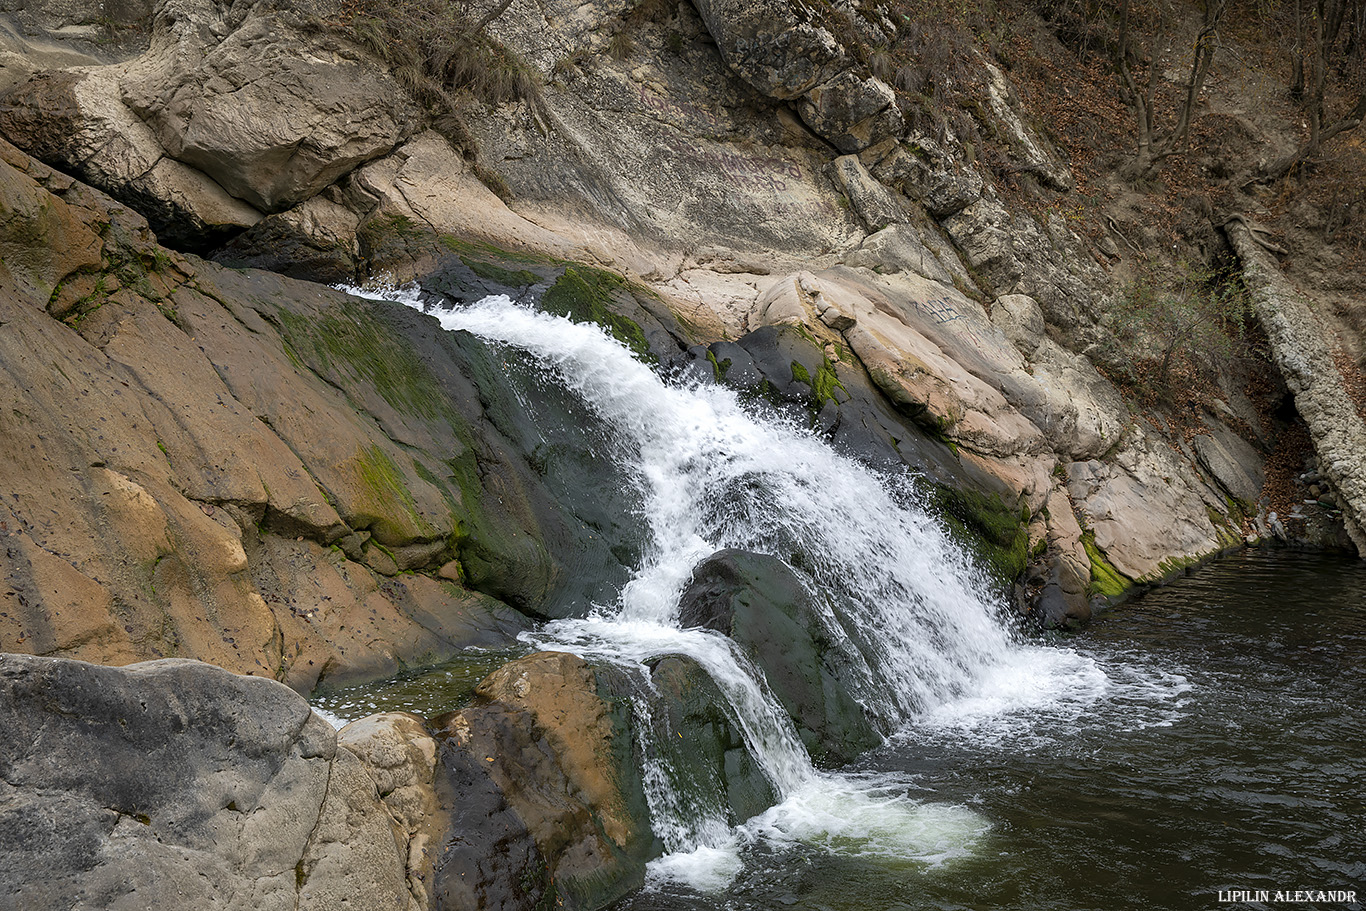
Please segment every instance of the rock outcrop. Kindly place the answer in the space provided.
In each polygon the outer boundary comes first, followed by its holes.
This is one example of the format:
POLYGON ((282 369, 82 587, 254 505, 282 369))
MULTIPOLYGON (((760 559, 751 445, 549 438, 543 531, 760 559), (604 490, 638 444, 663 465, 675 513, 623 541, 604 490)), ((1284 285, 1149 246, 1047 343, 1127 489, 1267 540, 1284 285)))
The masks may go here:
POLYGON ((526 619, 480 589, 530 612, 566 610, 626 573, 613 549, 626 554, 630 530, 586 484, 616 486, 614 468, 601 460, 540 474, 522 453, 534 420, 490 368, 490 353, 470 338, 456 339, 419 313, 260 273, 227 270, 158 248, 138 214, 5 146, 0 171, 4 216, 0 229, 0 364, 6 373, 2 425, 8 495, 1 513, 0 648, 118 663, 164 656, 192 656, 310 689, 320 681, 392 674, 400 662, 434 661, 468 645, 498 645, 525 627, 526 619), (600 526, 621 526, 621 536, 573 535, 575 508, 558 500, 575 493, 600 526))
POLYGON ((336 734, 298 695, 272 680, 238 676, 194 661, 164 660, 117 669, 55 659, 3 654, 0 667, 0 905, 37 908, 362 909, 412 911, 425 907, 408 892, 407 851, 363 761, 338 744, 336 734))
POLYGON ((692 580, 680 597, 679 620, 682 625, 715 630, 729 636, 764 674, 771 691, 787 711, 814 761, 831 766, 846 764, 863 751, 881 742, 880 734, 844 681, 849 660, 836 644, 836 639, 800 578, 778 558, 735 550, 725 550, 713 555, 694 569, 692 580))
POLYGON ((1320 469, 1342 501, 1344 525, 1359 553, 1366 557, 1366 464, 1361 455, 1366 452, 1366 423, 1346 388, 1326 340, 1322 326, 1305 300, 1281 275, 1244 221, 1238 220, 1227 224, 1226 233, 1242 261, 1243 273, 1260 322, 1268 334, 1271 351, 1295 399, 1295 406, 1309 427, 1320 469))

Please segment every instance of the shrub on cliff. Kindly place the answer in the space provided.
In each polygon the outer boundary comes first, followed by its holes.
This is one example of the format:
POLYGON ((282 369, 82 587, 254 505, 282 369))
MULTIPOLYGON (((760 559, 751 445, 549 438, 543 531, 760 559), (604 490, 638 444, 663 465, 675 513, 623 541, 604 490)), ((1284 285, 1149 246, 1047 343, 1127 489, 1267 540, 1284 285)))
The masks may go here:
POLYGON ((1183 263, 1175 275, 1164 281, 1144 274, 1125 287, 1108 313, 1111 336, 1104 354, 1123 379, 1141 391, 1169 397, 1181 368, 1220 367, 1239 353, 1249 309, 1246 292, 1240 283, 1227 280, 1212 270, 1183 263))
POLYGON ((434 115, 436 128, 458 145, 472 150, 472 140, 459 116, 460 96, 466 93, 484 102, 497 103, 518 99, 539 104, 540 87, 534 70, 511 49, 487 35, 487 26, 506 11, 512 0, 500 0, 493 7, 482 10, 448 0, 349 0, 331 27, 382 60, 418 102, 427 106, 434 115))

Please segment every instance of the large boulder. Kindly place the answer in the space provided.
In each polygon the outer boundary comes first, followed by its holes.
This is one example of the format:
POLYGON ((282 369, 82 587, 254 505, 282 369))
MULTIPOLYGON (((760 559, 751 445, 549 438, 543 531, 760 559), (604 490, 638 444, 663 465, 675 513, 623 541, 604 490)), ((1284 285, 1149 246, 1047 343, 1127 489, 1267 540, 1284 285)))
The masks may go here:
POLYGON ((607 905, 643 883, 644 863, 656 852, 626 700, 627 687, 616 672, 590 667, 582 658, 564 653, 544 652, 511 662, 481 682, 469 707, 433 720, 442 746, 442 762, 454 802, 451 833, 438 861, 435 888, 439 909, 538 908, 543 901, 570 908, 589 909, 607 905))
POLYGON ((761 93, 782 100, 793 100, 840 74, 853 63, 848 54, 827 28, 816 23, 803 21, 794 5, 776 0, 749 2, 745 0, 700 0, 696 5, 723 58, 735 73, 761 93))
POLYGON ((128 909, 364 909, 409 911, 404 849, 395 838, 393 819, 376 797, 375 783, 355 753, 338 748, 335 732, 296 694, 272 680, 237 676, 197 661, 167 660, 116 669, 56 659, 4 654, 0 659, 0 885, 0 905, 19 908, 128 909))
POLYGON ((0 129, 12 142, 38 158, 112 194, 144 215, 163 242, 182 248, 206 249, 262 219, 261 211, 231 195, 206 174, 167 155, 150 128, 120 101, 118 81, 102 68, 79 71, 40 72, 0 97, 0 129))
POLYGON ((420 717, 404 712, 389 712, 370 716, 348 724, 338 732, 338 744, 356 755, 364 765, 374 783, 380 798, 393 820, 400 851, 406 850, 407 886, 419 911, 431 908, 431 886, 436 851, 448 825, 437 791, 437 743, 420 717))
POLYGON ((713 555, 694 568, 692 580, 680 595, 680 624, 711 629, 729 635, 764 673, 769 687, 789 714, 814 761, 829 766, 844 764, 882 739, 868 713, 851 694, 843 676, 850 669, 836 645, 812 593, 789 567, 776 557, 728 548, 713 555))
POLYGON ((422 114, 403 88, 368 59, 299 30, 289 14, 260 3, 247 16, 236 10, 226 19, 213 3, 189 0, 163 4, 153 24, 154 38, 150 52, 131 65, 122 83, 122 99, 149 127, 169 156, 204 172, 234 196, 265 212, 280 211, 312 196, 360 164, 385 154, 417 128, 422 114), (282 39, 292 47, 282 54, 282 39))

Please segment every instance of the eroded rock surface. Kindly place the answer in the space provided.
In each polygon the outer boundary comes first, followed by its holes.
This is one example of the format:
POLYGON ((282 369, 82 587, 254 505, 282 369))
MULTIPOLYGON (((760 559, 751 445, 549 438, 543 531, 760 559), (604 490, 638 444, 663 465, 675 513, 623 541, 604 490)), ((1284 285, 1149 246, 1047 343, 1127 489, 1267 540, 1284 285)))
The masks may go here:
POLYGON ((298 695, 274 681, 236 675, 198 662, 169 659, 117 669, 55 659, 3 654, 0 669, 0 903, 17 908, 70 908, 337 909, 413 910, 405 876, 405 852, 368 772, 354 753, 338 747, 336 734, 298 695))

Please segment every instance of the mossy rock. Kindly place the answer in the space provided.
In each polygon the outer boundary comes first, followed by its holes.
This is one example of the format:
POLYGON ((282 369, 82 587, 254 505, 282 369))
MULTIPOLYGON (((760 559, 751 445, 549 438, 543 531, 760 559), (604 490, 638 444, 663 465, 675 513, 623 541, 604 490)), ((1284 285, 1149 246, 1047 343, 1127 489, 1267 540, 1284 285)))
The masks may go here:
POLYGON ((1134 586, 1134 581, 1121 572, 1110 563, 1096 543, 1094 531, 1087 530, 1082 533, 1082 543, 1091 565, 1091 594, 1111 599, 1120 598, 1134 586))
POLYGON ((643 359, 654 360, 645 333, 636 321, 618 312, 624 298, 630 294, 630 287, 625 279, 613 273, 587 266, 570 265, 541 298, 541 307, 548 312, 565 317, 575 322, 590 322, 601 326, 620 342, 643 359))
POLYGON ((1029 559, 1028 536, 1029 511, 1024 505, 1011 505, 998 493, 986 494, 970 488, 938 484, 932 487, 930 499, 931 506, 962 545, 969 549, 982 563, 997 587, 1007 588, 1025 571, 1029 559))

